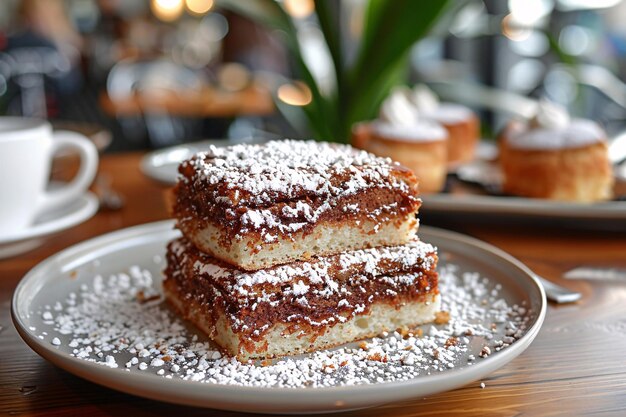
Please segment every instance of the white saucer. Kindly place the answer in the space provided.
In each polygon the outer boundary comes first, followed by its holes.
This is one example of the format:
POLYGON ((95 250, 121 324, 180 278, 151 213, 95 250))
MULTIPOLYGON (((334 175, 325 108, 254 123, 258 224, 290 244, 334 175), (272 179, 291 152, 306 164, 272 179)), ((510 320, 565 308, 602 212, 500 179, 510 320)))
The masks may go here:
POLYGON ((97 197, 92 192, 87 192, 70 204, 44 214, 37 219, 34 224, 25 229, 13 233, 9 235, 0 235, 0 259, 17 255, 33 249, 38 246, 43 242, 42 238, 51 234, 64 230, 81 223, 92 217, 96 212, 99 206, 97 197))
POLYGON ((143 174, 152 179, 165 184, 172 185, 176 183, 178 172, 178 166, 184 160, 189 158, 198 152, 207 151, 211 145, 221 147, 245 143, 250 144, 261 143, 265 141, 260 139, 244 141, 233 141, 225 139, 215 139, 213 140, 207 140, 170 147, 148 153, 142 159, 140 167, 143 174))

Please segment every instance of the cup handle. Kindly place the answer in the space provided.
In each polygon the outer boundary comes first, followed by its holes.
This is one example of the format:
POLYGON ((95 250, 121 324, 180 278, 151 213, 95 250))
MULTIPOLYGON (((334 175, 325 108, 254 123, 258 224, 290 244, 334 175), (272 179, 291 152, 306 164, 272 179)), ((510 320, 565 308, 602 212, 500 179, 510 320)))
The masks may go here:
POLYGON ((48 191, 41 195, 37 208, 37 214, 65 205, 78 197, 86 191, 92 182, 97 172, 98 162, 98 153, 94 144, 86 137, 78 133, 70 131, 54 131, 53 136, 52 145, 49 156, 51 159, 58 150, 65 148, 74 148, 80 153, 81 163, 79 170, 74 179, 67 184, 60 188, 52 191, 48 191))

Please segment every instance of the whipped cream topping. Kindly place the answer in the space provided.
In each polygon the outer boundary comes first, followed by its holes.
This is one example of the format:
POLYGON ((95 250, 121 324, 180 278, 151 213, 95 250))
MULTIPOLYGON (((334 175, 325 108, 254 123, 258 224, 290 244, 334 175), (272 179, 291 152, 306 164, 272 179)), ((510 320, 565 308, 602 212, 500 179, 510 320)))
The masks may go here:
POLYGON ((436 94, 429 88, 426 85, 418 84, 413 89, 411 97, 412 102, 417 110, 424 118, 429 119, 441 124, 454 124, 464 122, 469 118, 473 117, 473 113, 468 107, 458 104, 441 102, 436 94))
POLYGON ((421 123, 410 126, 400 126, 387 123, 374 122, 373 127, 378 134, 383 137, 410 142, 420 142, 418 141, 431 142, 445 140, 448 138, 448 133, 442 126, 435 122, 426 120, 423 120, 419 122, 421 123))
POLYGON ((398 126, 403 126, 412 127, 420 122, 419 114, 416 108, 411 101, 411 90, 405 87, 400 87, 393 90, 389 96, 384 101, 381 106, 379 114, 379 120, 387 124, 398 126))
POLYGON ((588 145, 606 140, 606 135, 603 129, 596 123, 590 120, 577 118, 571 119, 566 109, 558 104, 542 99, 538 104, 535 116, 524 126, 512 130, 507 138, 508 145, 520 149, 529 149, 548 150, 583 147, 588 145))
POLYGON ((373 125, 374 129, 380 136, 409 141, 437 141, 447 139, 447 132, 442 126, 435 122, 421 117, 419 112, 413 101, 413 92, 409 89, 405 87, 400 87, 393 90, 380 107, 379 119, 373 125))
POLYGON ((508 137, 507 141, 511 147, 522 149, 550 150, 583 147, 606 140, 604 130, 596 123, 587 119, 573 119, 567 127, 559 129, 536 128, 524 129, 512 132, 508 137))
POLYGON ((542 98, 538 103, 535 115, 529 122, 530 126, 534 128, 541 128, 557 130, 567 128, 571 121, 569 114, 566 108, 558 104, 542 98))
POLYGON ((411 100, 418 112, 422 113, 426 113, 435 112, 440 106, 440 102, 438 96, 429 88, 425 85, 421 84, 417 84, 413 89, 411 93, 411 100))

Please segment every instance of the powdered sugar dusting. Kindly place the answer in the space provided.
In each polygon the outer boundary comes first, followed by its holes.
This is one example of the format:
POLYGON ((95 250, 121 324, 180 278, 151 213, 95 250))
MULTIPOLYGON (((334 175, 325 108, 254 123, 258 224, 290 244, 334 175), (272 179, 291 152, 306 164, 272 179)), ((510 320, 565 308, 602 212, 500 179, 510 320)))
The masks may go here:
MULTIPOLYGON (((179 318, 168 309, 149 271, 137 268, 107 277, 98 276, 52 307, 42 305, 37 312, 43 323, 37 331, 40 338, 54 342, 56 347, 75 357, 125 372, 146 372, 168 379, 174 378, 207 383, 234 385, 299 388, 367 384, 406 380, 455 368, 470 366, 516 342, 527 330, 532 312, 527 305, 509 305, 501 296, 501 287, 476 273, 459 271, 456 266, 449 264, 440 270, 440 287, 443 298, 442 308, 450 314, 434 325, 428 325, 412 331, 404 330, 384 334, 376 338, 337 349, 269 362, 239 362, 235 359, 223 357, 211 344, 188 329, 179 318)), ((296 282, 300 292, 304 283, 296 282)))
MULTIPOLYGON (((182 171, 187 166, 192 166, 195 173, 192 180, 214 185, 222 184, 228 189, 241 191, 241 195, 229 197, 222 195, 223 203, 230 204, 258 205, 273 204, 277 201, 288 200, 305 195, 319 197, 334 197, 351 195, 368 188, 383 186, 406 190, 408 185, 389 173, 399 166, 388 158, 377 157, 367 152, 354 149, 350 146, 310 141, 282 140, 273 141, 260 145, 237 145, 229 147, 211 147, 209 151, 200 153, 182 164, 182 171)), ((261 220, 262 213, 250 214, 247 220, 252 224, 258 224, 261 220)))

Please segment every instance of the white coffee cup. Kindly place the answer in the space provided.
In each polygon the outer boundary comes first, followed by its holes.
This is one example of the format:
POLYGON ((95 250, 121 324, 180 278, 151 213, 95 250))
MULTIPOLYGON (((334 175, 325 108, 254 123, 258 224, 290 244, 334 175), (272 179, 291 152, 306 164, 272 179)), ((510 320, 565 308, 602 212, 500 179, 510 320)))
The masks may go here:
POLYGON ((14 117, 0 117, 0 236, 7 236, 30 226, 39 215, 70 203, 85 192, 93 180, 97 171, 98 161, 97 150, 91 141, 77 132, 59 131, 53 132, 51 125, 43 120, 14 117), (64 148, 74 148, 79 152, 81 159, 80 169, 74 179, 66 185, 52 191, 46 189, 48 185, 52 160, 55 153, 64 148))

